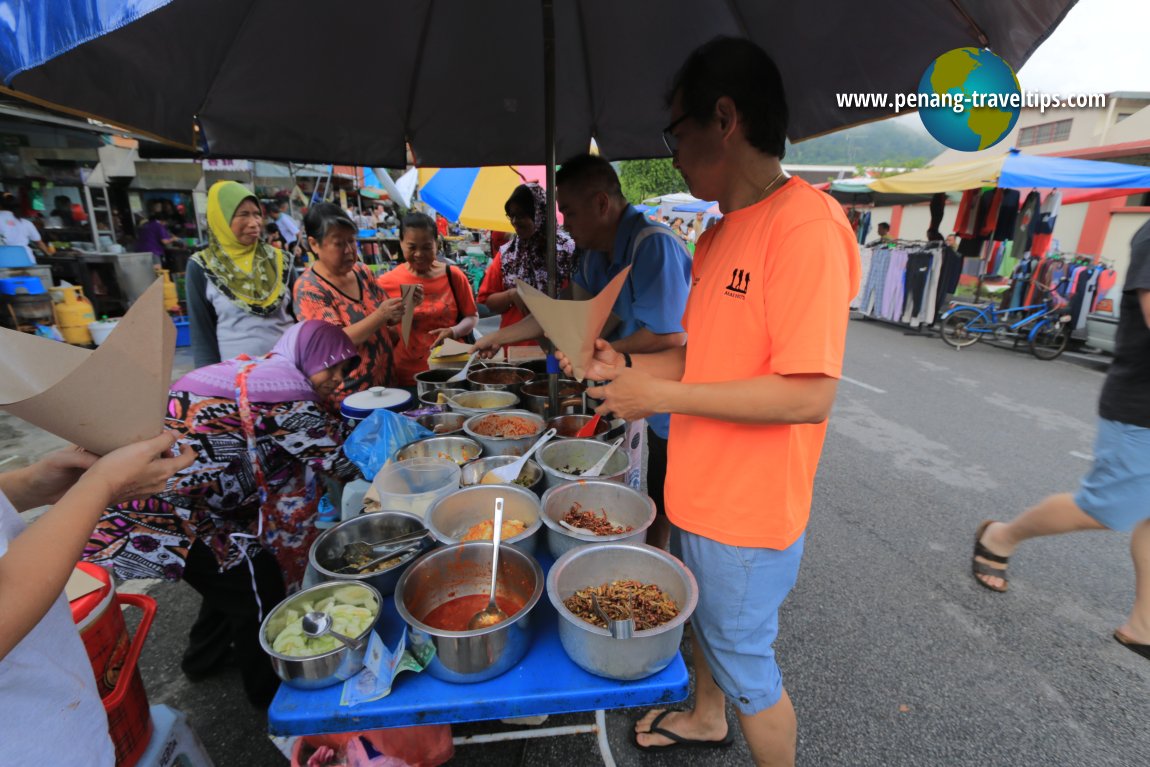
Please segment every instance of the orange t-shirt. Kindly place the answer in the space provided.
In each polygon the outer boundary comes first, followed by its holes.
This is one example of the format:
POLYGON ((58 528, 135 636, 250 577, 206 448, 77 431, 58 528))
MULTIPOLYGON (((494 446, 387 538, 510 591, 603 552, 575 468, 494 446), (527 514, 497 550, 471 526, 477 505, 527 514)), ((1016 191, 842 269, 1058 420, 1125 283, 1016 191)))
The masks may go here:
MULTIPOLYGON (((770 198, 727 215, 699 239, 693 263, 692 284, 683 323, 688 335, 683 383, 723 382, 770 375, 817 374, 840 377, 851 299, 857 290, 860 269, 857 243, 837 201, 798 179, 792 179, 770 198)), ((784 549, 801 537, 809 516, 814 479, 827 425, 746 425, 687 415, 672 414, 665 496, 669 520, 683 529, 731 546, 784 549)))
POLYGON ((401 295, 401 284, 422 284, 424 288, 424 300, 415 308, 409 342, 405 346, 401 336, 394 349, 395 377, 399 386, 411 386, 415 384, 414 375, 428 369, 432 340, 431 331, 456 325, 460 318, 478 314, 477 308, 471 287, 464 272, 458 267, 447 265, 445 275, 429 280, 416 276, 404 263, 378 277, 379 284, 392 299, 401 295), (457 307, 455 295, 462 305, 457 307))

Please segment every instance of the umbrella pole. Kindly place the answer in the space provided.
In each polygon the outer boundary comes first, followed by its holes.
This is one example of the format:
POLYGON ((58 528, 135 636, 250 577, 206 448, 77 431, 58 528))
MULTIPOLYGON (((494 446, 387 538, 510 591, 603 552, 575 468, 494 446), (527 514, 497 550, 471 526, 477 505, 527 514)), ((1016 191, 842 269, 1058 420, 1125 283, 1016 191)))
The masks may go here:
MULTIPOLYGON (((555 146, 556 128, 555 43, 554 0, 542 0, 543 32, 545 119, 546 183, 546 250, 548 281, 548 296, 557 297, 558 283, 556 250, 557 230, 555 192, 556 150, 555 146)), ((548 411, 552 417, 558 415, 559 406, 558 387, 558 371, 548 362, 548 411)), ((547 347, 549 357, 554 352, 552 344, 548 340, 547 347)))

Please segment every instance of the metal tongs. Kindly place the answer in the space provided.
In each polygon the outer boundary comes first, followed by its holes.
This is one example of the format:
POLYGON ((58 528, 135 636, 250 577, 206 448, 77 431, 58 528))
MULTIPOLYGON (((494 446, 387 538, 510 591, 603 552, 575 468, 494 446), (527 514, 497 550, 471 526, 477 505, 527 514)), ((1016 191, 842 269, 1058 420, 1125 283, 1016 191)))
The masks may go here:
POLYGON ((341 557, 344 562, 350 562, 335 571, 358 573, 377 565, 387 560, 420 548, 431 535, 429 530, 421 530, 373 543, 354 541, 344 546, 341 557), (349 564, 354 561, 358 564, 349 564))
POLYGON ((633 613, 628 603, 624 605, 627 611, 627 618, 620 620, 611 619, 600 606, 596 593, 592 590, 591 599, 593 608, 598 616, 604 621, 613 638, 618 639, 628 639, 633 637, 635 624, 633 613))

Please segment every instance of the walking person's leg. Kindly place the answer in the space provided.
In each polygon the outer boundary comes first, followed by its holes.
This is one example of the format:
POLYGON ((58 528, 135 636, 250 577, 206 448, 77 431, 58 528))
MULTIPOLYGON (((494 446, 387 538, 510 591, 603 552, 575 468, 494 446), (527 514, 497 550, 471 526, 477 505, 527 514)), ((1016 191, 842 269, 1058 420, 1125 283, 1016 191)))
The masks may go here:
POLYGON ((1133 530, 1130 546, 1135 572, 1135 596, 1134 603, 1127 621, 1116 631, 1116 638, 1125 644, 1133 643, 1146 646, 1150 653, 1150 520, 1144 520, 1133 530))

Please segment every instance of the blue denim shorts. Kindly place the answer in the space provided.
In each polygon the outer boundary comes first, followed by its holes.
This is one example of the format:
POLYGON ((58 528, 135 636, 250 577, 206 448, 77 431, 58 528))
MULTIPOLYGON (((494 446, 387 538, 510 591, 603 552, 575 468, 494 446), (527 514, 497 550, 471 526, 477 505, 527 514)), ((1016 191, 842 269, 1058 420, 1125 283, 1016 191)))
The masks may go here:
POLYGON ((773 647, 778 631, 778 610, 796 582, 806 533, 785 550, 731 546, 685 531, 680 531, 683 559, 699 583, 699 602, 691 621, 698 646, 703 650, 717 685, 743 715, 751 715, 774 706, 781 698, 783 686, 773 647))
POLYGON ((1141 522, 1150 518, 1150 429, 1100 418, 1094 449, 1094 466, 1084 478, 1074 499, 1077 506, 1105 527, 1115 531, 1130 532, 1141 522))

